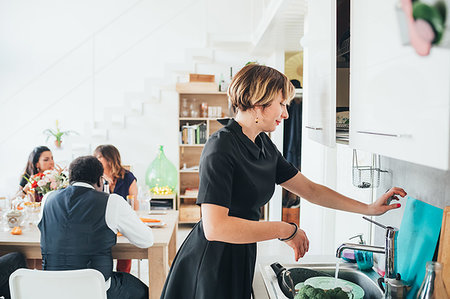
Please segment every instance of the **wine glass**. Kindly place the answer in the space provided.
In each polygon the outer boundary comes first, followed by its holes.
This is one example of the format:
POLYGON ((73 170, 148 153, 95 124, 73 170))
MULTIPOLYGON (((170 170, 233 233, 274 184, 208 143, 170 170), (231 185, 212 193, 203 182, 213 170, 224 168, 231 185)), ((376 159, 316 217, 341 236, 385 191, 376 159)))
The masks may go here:
POLYGON ((181 113, 181 117, 188 117, 189 115, 189 108, 187 103, 187 99, 185 98, 182 99, 181 110, 180 108, 181 113))

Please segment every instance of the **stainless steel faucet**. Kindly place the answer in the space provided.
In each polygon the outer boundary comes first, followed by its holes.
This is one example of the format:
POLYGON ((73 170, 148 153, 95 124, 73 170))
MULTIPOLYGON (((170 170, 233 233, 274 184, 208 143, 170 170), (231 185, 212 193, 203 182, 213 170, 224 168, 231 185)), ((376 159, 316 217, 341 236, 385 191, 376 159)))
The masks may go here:
POLYGON ((344 249, 349 249, 379 253, 385 253, 385 278, 397 278, 397 245, 398 229, 394 227, 389 226, 385 226, 364 216, 364 219, 377 225, 385 229, 386 230, 385 241, 385 247, 366 245, 362 244, 346 243, 343 244, 338 247, 336 253, 336 257, 340 258, 344 249))

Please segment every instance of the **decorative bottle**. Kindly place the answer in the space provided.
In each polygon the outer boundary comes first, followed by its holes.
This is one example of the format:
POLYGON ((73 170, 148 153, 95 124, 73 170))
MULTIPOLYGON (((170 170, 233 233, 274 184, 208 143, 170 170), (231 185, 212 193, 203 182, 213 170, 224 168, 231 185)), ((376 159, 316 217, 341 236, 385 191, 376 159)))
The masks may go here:
POLYGON ((426 272, 425 277, 419 290, 416 299, 448 299, 447 292, 443 281, 442 274, 442 264, 432 261, 426 262, 426 272))
POLYGON ((219 85, 219 90, 220 92, 224 92, 227 91, 228 86, 227 85, 224 79, 224 77, 222 73, 220 78, 219 85))
POLYGON ((110 193, 109 182, 105 180, 104 183, 103 188, 103 192, 108 193, 110 193))
POLYGON ((170 162, 165 155, 163 150, 163 146, 161 145, 157 156, 151 163, 147 169, 145 177, 146 177, 146 184, 152 193, 162 195, 175 193, 178 181, 178 177, 177 170, 173 163, 170 162))

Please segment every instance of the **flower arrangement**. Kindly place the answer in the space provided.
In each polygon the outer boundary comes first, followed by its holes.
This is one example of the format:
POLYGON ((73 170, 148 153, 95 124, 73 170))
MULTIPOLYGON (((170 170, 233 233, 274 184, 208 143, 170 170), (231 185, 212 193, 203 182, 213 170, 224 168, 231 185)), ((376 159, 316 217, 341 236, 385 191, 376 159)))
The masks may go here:
POLYGON ((51 170, 47 170, 42 173, 38 173, 34 175, 29 178, 26 178, 28 182, 24 189, 28 189, 38 195, 35 200, 37 201, 42 198, 42 196, 51 191, 60 189, 65 188, 69 185, 68 177, 65 171, 59 171, 55 169, 51 170))
POLYGON ((150 192, 151 190, 152 194, 159 195, 163 195, 174 194, 173 189, 167 186, 161 187, 155 186, 157 187, 150 188, 150 192))
POLYGON ((57 119, 56 121, 56 129, 47 129, 43 131, 43 134, 47 135, 47 139, 46 140, 47 142, 50 137, 55 137, 55 143, 56 147, 61 147, 62 140, 62 136, 67 135, 74 134, 78 134, 77 132, 69 130, 67 131, 61 131, 59 127, 59 123, 57 119))

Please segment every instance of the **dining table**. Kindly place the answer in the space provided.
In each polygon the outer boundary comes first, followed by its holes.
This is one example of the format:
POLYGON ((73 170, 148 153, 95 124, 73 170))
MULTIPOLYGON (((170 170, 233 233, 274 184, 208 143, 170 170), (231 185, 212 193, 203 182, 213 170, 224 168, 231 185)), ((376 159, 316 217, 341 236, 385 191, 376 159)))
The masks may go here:
MULTIPOLYGON (((148 218, 160 221, 147 222, 152 228, 154 239, 154 245, 148 248, 139 248, 130 243, 126 237, 122 236, 118 236, 116 245, 112 247, 112 255, 114 259, 148 259, 148 272, 149 298, 159 298, 171 264, 176 254, 177 246, 176 241, 177 237, 178 219, 178 211, 174 210, 166 210, 162 211, 138 211, 138 216, 142 218, 148 218)), ((20 252, 24 254, 27 259, 41 259, 40 238, 40 232, 36 225, 27 224, 22 230, 22 234, 18 235, 12 235, 8 229, 0 229, 0 256, 10 252, 20 252)))

